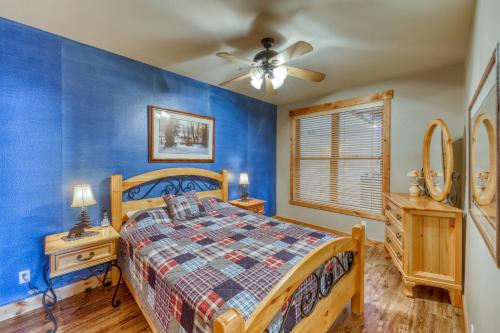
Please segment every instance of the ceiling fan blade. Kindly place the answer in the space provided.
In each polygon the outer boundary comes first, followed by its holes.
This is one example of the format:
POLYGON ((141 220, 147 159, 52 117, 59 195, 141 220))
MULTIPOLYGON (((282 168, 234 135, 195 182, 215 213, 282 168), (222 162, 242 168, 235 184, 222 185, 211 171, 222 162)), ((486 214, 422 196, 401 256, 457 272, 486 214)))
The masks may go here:
POLYGON ((302 41, 298 41, 287 48, 270 59, 269 62, 276 61, 278 65, 283 64, 291 60, 301 56, 308 53, 312 51, 313 49, 312 45, 306 42, 302 41))
POLYGON ((268 78, 266 74, 265 79, 265 81, 266 91, 268 95, 274 95, 276 94, 276 90, 274 89, 272 84, 271 79, 268 78))
POLYGON ((285 66, 283 66, 287 68, 287 74, 294 77, 298 78, 315 82, 321 82, 326 76, 324 73, 308 70, 295 67, 285 66))
POLYGON ((241 75, 224 82, 220 83, 219 86, 225 86, 231 83, 237 82, 245 79, 250 77, 250 73, 246 73, 246 74, 241 75))
POLYGON ((255 63, 253 61, 238 57, 226 52, 217 52, 216 55, 229 61, 244 64, 250 66, 251 66, 255 63))

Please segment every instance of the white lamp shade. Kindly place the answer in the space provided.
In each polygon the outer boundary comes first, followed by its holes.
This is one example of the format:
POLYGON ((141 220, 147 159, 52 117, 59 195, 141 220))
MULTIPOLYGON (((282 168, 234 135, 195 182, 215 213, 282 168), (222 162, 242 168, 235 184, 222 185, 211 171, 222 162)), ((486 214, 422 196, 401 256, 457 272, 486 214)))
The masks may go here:
POLYGON ((90 184, 78 184, 73 187, 74 192, 73 193, 73 200, 71 206, 73 208, 77 208, 86 207, 91 205, 95 205, 97 203, 94 197, 91 189, 90 184))
POLYGON ((249 183, 249 178, 247 173, 240 173, 239 182, 240 185, 248 185, 249 183))

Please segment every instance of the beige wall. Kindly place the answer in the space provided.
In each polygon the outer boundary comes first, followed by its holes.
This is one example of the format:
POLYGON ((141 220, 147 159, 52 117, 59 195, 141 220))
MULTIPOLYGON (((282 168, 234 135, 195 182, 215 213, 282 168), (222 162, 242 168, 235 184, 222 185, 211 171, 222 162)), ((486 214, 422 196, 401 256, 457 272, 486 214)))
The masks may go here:
MULTIPOLYGON (((474 326, 476 333, 500 332, 500 269, 497 269, 487 249, 485 244, 472 220, 467 216, 466 228, 465 265, 465 301, 469 324, 474 326)), ((471 36, 470 47, 466 63, 466 90, 467 102, 471 99, 473 94, 497 42, 500 42, 500 0, 477 0, 473 28, 471 36)))
MULTIPOLYGON (((294 104, 278 106, 277 139, 277 215, 308 222, 346 232, 350 232, 353 225, 360 222, 361 218, 295 206, 289 205, 289 124, 288 111, 295 108, 319 104, 359 96, 367 95, 390 89, 394 89, 394 98, 392 102, 391 147, 391 191, 398 192, 406 192, 409 186, 406 175, 408 171, 422 166, 422 143, 427 124, 434 118, 439 117, 447 122, 454 139, 462 137, 464 125, 463 112, 464 98, 464 64, 459 64, 437 70, 418 74, 341 91, 325 97, 294 104)), ((367 221, 367 234, 370 239, 384 240, 384 224, 379 221, 367 221)))

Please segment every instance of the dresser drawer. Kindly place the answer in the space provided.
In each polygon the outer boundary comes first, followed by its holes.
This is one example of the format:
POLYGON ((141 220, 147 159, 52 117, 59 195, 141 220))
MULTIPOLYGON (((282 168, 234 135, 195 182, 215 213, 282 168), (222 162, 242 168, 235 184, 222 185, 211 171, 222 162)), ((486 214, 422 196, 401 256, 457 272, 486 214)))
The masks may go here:
POLYGON ((394 219, 391 215, 387 214, 386 229, 390 231, 393 235, 398 244, 401 248, 403 248, 404 230, 401 223, 394 219))
POLYGON ((386 215, 389 215, 399 222, 402 222, 403 217, 403 213, 402 209, 391 201, 387 199, 385 201, 385 211, 386 215))
POLYGON ((385 244, 387 249, 391 255, 391 256, 394 260, 395 263, 402 272, 403 266, 403 253, 402 249, 398 244, 394 236, 390 230, 386 230, 386 239, 385 244))
POLYGON ((94 246, 68 252, 56 254, 53 257, 53 268, 51 271, 51 276, 55 276, 82 269, 83 268, 93 266, 99 263, 111 260, 116 258, 115 246, 115 242, 106 242, 108 243, 99 244, 94 246))

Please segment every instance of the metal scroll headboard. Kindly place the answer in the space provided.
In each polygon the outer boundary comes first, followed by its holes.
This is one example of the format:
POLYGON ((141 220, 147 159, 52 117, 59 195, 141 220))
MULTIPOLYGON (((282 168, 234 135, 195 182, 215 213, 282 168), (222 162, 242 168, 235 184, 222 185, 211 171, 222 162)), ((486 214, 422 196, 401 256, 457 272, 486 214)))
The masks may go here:
POLYGON ((207 197, 215 197, 224 201, 228 201, 228 170, 223 170, 216 172, 209 170, 197 168, 166 168, 143 173, 124 180, 121 174, 113 174, 110 179, 111 214, 113 227, 120 232, 123 223, 128 219, 127 213, 134 211, 164 206, 165 203, 161 195, 168 194, 177 194, 191 190, 195 190, 200 198, 207 197))
POLYGON ((171 194, 176 195, 186 192, 193 191, 200 192, 221 189, 221 187, 218 181, 214 179, 200 176, 188 175, 182 175, 178 176, 171 176, 159 179, 146 183, 140 184, 127 190, 123 194, 123 200, 139 200, 147 198, 151 196, 157 197, 163 195, 171 194))

